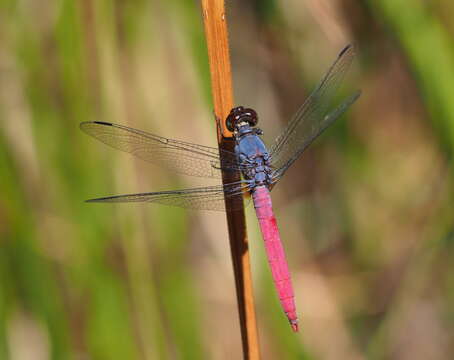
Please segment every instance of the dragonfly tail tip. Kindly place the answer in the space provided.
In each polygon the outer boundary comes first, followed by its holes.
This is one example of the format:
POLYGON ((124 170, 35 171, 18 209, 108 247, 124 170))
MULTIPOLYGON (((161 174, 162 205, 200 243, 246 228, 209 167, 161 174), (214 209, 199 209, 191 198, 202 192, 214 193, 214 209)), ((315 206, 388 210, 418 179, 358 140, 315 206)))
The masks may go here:
POLYGON ((295 320, 290 320, 290 322, 293 332, 298 332, 299 330, 298 321, 297 319, 295 320))

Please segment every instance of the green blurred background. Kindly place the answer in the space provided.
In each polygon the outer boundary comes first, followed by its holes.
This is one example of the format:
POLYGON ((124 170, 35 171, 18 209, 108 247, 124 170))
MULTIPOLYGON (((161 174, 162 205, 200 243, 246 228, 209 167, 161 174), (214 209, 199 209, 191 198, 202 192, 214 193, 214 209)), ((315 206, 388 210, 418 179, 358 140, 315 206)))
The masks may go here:
MULTIPOLYGON (((115 205, 85 204, 84 198, 211 184, 175 175, 114 150, 84 135, 77 126, 81 121, 96 120, 116 122, 169 137, 216 146, 206 51, 199 2, 186 0, 136 1, 4 0, 0 2, 0 306, 0 359, 240 359, 242 352, 230 256, 224 214, 181 210, 157 205, 115 205)), ((452 359, 454 355, 454 187, 453 183, 454 115, 454 5, 453 1, 374 0, 278 0, 248 1, 227 1, 236 103, 255 107, 269 144, 344 46, 353 41, 357 46, 357 59, 342 91, 342 97, 361 87, 363 94, 359 101, 303 155, 272 193, 294 281, 302 331, 293 335, 276 299, 253 209, 247 212, 261 351, 264 359, 452 359)))

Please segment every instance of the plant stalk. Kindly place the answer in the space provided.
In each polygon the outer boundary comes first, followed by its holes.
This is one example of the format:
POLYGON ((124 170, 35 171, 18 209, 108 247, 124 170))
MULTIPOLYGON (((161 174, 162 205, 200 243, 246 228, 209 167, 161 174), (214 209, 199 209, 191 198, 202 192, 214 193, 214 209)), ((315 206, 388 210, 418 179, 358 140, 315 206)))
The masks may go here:
MULTIPOLYGON (((227 25, 227 20, 225 15, 224 0, 202 0, 202 9, 209 59, 214 110, 215 115, 218 120, 218 140, 219 148, 231 151, 235 150, 231 132, 225 126, 225 120, 233 106, 233 96, 227 25)), ((233 211, 231 202, 226 197, 227 220, 232 260, 235 280, 240 322, 244 359, 260 359, 258 335, 254 305, 254 301, 252 284, 244 208, 233 211)), ((232 172, 223 172, 223 184, 240 181, 240 174, 232 172)))

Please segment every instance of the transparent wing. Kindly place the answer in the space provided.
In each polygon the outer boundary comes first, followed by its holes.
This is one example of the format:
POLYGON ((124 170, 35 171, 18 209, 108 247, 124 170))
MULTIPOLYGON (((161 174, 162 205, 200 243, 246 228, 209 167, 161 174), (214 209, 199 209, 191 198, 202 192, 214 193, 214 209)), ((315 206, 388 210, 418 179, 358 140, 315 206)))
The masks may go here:
POLYGON ((249 200, 243 198, 243 195, 248 195, 250 191, 248 183, 242 181, 234 183, 223 185, 195 188, 170 191, 154 192, 112 196, 87 200, 87 202, 100 202, 107 203, 120 202, 124 203, 129 202, 142 202, 157 203, 167 205, 199 210, 204 210, 225 211, 225 198, 229 199, 233 209, 240 209, 243 205, 243 200, 249 200))
POLYGON ((309 137, 304 140, 297 152, 293 156, 289 158, 287 162, 283 164, 280 168, 275 169, 272 175, 272 181, 274 182, 278 180, 282 177, 285 172, 313 141, 326 129, 357 100, 361 93, 358 91, 351 96, 346 99, 336 108, 330 113, 324 117, 318 125, 317 130, 312 132, 309 137))
POLYGON ((360 92, 357 92, 348 98, 340 105, 332 111, 334 97, 341 82, 349 68, 354 57, 354 50, 353 46, 349 45, 340 52, 337 58, 316 88, 310 95, 291 120, 283 132, 276 140, 270 151, 271 160, 271 164, 275 171, 273 175, 275 179, 282 176, 289 167, 316 138, 359 97, 360 92))
MULTIPOLYGON (((81 130, 104 143, 112 147, 135 155, 144 160, 161 166, 176 172, 193 176, 213 178, 221 178, 221 167, 219 155, 219 149, 212 147, 204 146, 166 138, 139 130, 120 125, 104 122, 94 122, 84 122, 80 124, 81 130)), ((223 160, 222 168, 229 171, 240 170, 234 153, 222 150, 223 160)))

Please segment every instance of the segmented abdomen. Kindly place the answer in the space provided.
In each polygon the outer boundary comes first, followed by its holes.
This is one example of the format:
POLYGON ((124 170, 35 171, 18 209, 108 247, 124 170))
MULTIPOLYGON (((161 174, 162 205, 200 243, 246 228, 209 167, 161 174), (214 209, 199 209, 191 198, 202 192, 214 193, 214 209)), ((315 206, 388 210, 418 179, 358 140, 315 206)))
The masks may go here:
POLYGON ((298 319, 296 313, 293 288, 287 262, 276 221, 272 208, 271 198, 268 189, 264 186, 259 186, 254 191, 252 195, 257 216, 264 241, 267 255, 275 285, 278 293, 281 305, 288 318, 291 325, 294 331, 298 331, 298 319))

